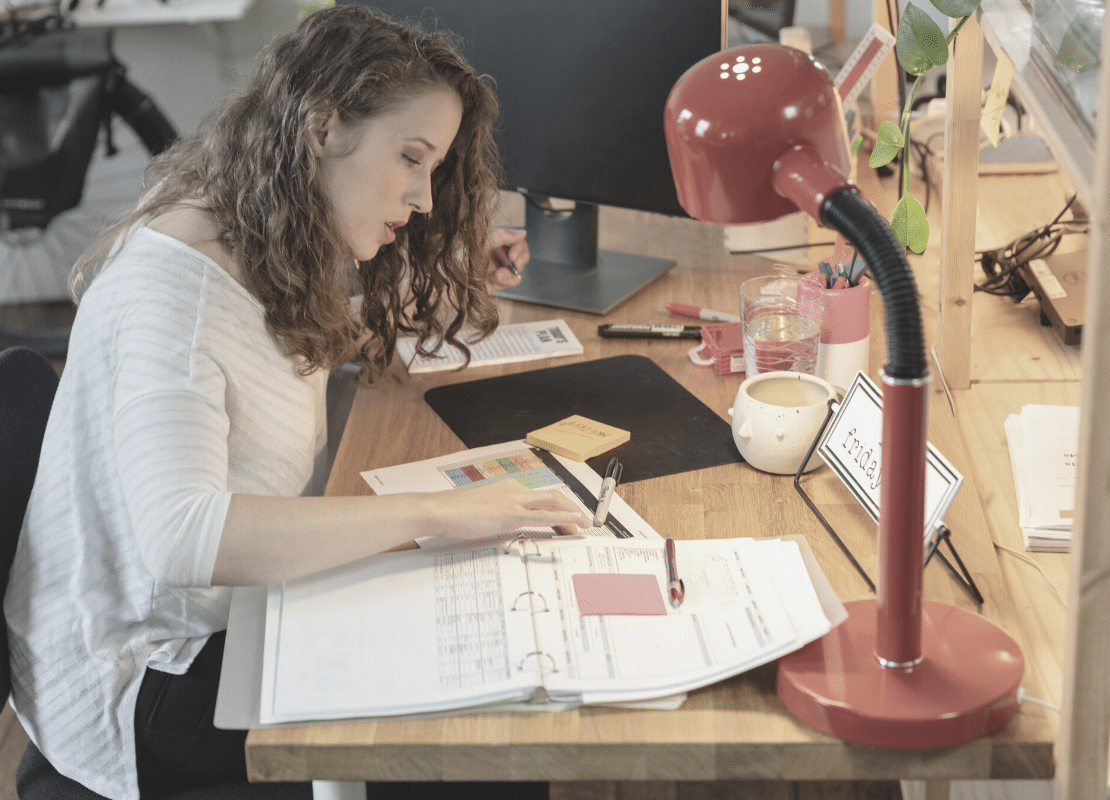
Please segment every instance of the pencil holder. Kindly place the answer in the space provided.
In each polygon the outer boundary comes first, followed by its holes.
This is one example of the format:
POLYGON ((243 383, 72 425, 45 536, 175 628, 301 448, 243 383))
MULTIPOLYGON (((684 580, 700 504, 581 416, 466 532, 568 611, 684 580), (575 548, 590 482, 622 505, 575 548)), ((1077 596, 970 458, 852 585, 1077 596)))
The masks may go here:
POLYGON ((823 311, 821 320, 817 362, 815 374, 832 384, 842 393, 850 386, 859 370, 867 374, 869 359, 871 282, 867 276, 860 277, 856 286, 840 288, 824 288, 825 277, 816 271, 806 274, 798 291, 823 295, 823 311))

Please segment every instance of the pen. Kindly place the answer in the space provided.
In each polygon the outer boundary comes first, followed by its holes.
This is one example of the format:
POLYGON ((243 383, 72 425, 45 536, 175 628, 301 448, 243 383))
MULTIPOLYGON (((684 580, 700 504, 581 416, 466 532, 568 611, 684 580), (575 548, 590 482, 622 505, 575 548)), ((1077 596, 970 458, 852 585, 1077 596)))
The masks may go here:
POLYGON ((691 326, 658 324, 646 324, 615 323, 598 325, 598 335, 602 337, 637 338, 668 338, 701 339, 701 327, 695 325, 691 326))
POLYGON ((509 270, 519 278, 521 273, 512 262, 505 246, 500 246, 493 249, 492 254, 500 266, 509 270))
POLYGON ((741 320, 739 316, 686 304, 670 302, 665 304, 665 309, 670 312, 682 316, 716 322, 737 322, 741 320))
POLYGON ((671 535, 667 535, 664 550, 667 575, 668 591, 672 608, 678 609, 684 597, 684 583, 678 576, 674 541, 671 535))
POLYGON ((622 471, 622 467, 617 458, 613 458, 608 465, 599 495, 593 522, 594 527, 598 527, 604 524, 607 518, 609 505, 614 494, 616 485, 620 478, 622 471))

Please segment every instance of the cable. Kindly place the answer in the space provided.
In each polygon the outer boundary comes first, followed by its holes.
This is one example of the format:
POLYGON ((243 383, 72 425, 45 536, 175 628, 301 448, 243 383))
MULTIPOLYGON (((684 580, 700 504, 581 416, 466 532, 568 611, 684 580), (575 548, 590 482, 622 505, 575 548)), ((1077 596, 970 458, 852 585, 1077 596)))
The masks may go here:
POLYGON ((1023 687, 1019 687, 1017 693, 1016 699, 1019 704, 1026 702, 1030 702, 1050 710, 1056 711, 1058 713, 1062 713, 1062 709, 1045 701, 1026 695, 1023 687))
POLYGON ((1049 224, 1017 238, 1003 248, 975 253, 986 278, 983 283, 974 286, 974 291, 1000 296, 1013 297, 1018 303, 1032 290, 1019 270, 1030 261, 1050 255, 1057 247, 1064 235, 1088 232, 1088 221, 1084 218, 1061 221, 1062 216, 1075 202, 1077 195, 1073 194, 1064 207, 1049 224))
POLYGON ((1063 593, 1052 581, 1039 563, 1025 554, 994 542, 994 547, 998 549, 1006 552, 1035 567, 1054 591, 1065 608, 1067 607, 1067 600, 1063 593))

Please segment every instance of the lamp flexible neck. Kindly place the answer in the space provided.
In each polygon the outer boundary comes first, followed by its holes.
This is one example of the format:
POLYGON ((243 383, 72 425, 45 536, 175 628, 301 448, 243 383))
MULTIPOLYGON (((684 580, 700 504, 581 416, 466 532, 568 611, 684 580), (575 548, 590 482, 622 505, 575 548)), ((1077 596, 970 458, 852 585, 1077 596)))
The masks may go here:
POLYGON ((928 367, 925 357, 923 329, 916 283, 902 246, 897 242, 886 221, 853 187, 831 193, 821 208, 821 217, 825 225, 842 234, 857 250, 869 267, 883 300, 886 319, 887 361, 883 369, 886 377, 902 380, 914 380, 928 377, 928 367))

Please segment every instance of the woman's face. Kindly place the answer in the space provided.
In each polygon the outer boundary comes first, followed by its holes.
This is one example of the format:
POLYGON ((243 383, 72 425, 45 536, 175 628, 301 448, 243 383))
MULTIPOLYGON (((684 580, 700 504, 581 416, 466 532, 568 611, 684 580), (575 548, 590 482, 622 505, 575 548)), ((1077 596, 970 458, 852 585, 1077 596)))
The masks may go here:
POLYGON ((432 209, 431 177, 433 172, 442 162, 459 129, 462 116, 461 100, 453 90, 443 88, 425 92, 403 106, 354 128, 345 129, 334 112, 327 122, 311 132, 314 149, 321 158, 321 177, 323 190, 331 203, 350 257, 360 261, 370 260, 381 247, 396 240, 395 229, 406 223, 412 212, 427 213, 432 209))

